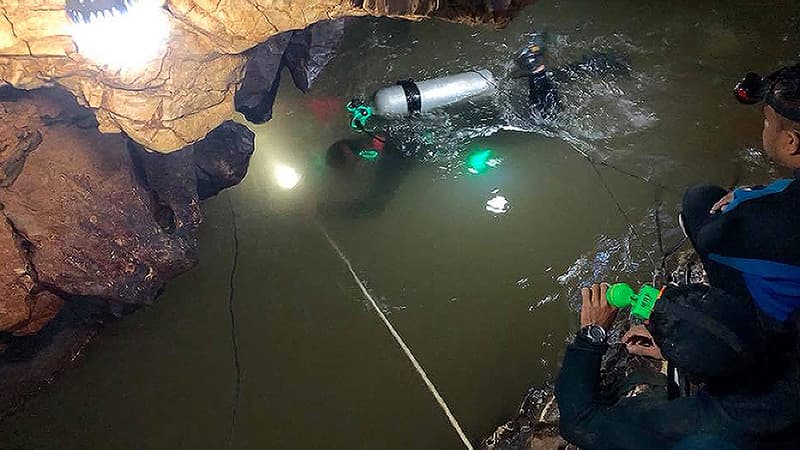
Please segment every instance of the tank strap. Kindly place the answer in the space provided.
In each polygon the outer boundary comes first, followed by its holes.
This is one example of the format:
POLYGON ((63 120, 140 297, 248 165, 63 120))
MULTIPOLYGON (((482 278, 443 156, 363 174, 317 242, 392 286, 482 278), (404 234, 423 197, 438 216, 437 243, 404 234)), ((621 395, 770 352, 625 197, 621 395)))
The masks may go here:
POLYGON ((421 111, 421 95, 418 87, 412 79, 402 80, 397 82, 398 85, 401 86, 404 91, 406 98, 408 109, 410 113, 413 113, 421 111))

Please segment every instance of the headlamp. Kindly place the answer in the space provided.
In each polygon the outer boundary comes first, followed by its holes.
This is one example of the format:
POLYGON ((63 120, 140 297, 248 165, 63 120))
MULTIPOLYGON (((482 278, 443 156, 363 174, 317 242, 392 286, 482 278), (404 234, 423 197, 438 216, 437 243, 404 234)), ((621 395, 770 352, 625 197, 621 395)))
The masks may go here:
POLYGON ((115 68, 134 68, 142 66, 158 57, 170 35, 170 24, 163 8, 163 0, 66 0, 65 11, 71 23, 70 32, 80 54, 97 63, 115 68))
POLYGON ((735 86, 734 91, 735 98, 741 103, 750 105, 758 103, 765 100, 771 86, 771 81, 755 73, 750 72, 735 86))
POLYGON ((752 105, 762 102, 774 109, 776 113, 788 119, 796 122, 800 122, 800 110, 793 104, 782 99, 781 91, 782 85, 786 79, 797 79, 798 66, 783 67, 765 78, 755 73, 749 73, 735 86, 734 91, 735 98, 742 104, 752 105))
POLYGON ((66 0, 65 10, 70 19, 74 24, 87 23, 100 17, 112 16, 117 17, 128 12, 128 9, 138 3, 138 0, 66 0))

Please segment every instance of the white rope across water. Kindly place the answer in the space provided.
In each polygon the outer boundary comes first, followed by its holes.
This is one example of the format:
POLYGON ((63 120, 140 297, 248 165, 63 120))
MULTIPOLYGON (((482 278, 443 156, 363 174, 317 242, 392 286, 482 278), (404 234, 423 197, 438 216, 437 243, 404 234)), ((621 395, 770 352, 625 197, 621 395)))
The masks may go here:
POLYGON ((424 382, 426 386, 437 402, 457 434, 467 449, 473 450, 473 447, 463 431, 457 420, 421 365, 413 354, 410 349, 385 315, 367 289, 363 282, 356 273, 350 261, 344 254, 336 243, 321 224, 317 223, 321 231, 340 258, 344 263, 364 296, 370 303, 373 308, 403 351, 424 382))

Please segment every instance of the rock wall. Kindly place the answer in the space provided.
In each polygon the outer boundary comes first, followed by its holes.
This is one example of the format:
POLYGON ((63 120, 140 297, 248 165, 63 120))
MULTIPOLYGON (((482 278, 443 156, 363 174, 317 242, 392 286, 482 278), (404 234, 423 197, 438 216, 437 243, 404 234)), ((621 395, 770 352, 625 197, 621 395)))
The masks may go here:
POLYGON ((96 65, 79 54, 69 34, 69 23, 64 10, 64 0, 0 0, 0 80, 21 89, 32 89, 57 84, 71 92, 81 105, 91 108, 103 133, 124 133, 147 148, 166 153, 178 150, 201 139, 223 122, 230 119, 234 111, 234 97, 242 79, 247 60, 244 52, 286 31, 303 29, 319 21, 348 16, 375 15, 401 17, 418 20, 431 15, 457 21, 505 24, 511 13, 533 0, 461 0, 442 2, 438 0, 309 0, 301 2, 265 0, 168 0, 165 5, 172 33, 161 55, 151 65, 135 70, 114 70, 96 65))
POLYGON ((24 92, 0 87, 0 258, 0 401, 0 416, 17 396, 7 393, 37 385, 24 374, 33 374, 45 382, 63 362, 71 360, 104 319, 152 302, 167 282, 197 263, 197 232, 201 221, 200 200, 242 181, 254 149, 254 134, 244 125, 226 121, 199 143, 167 155, 149 152, 122 134, 100 134, 92 112, 78 105, 70 94, 57 88, 24 92))

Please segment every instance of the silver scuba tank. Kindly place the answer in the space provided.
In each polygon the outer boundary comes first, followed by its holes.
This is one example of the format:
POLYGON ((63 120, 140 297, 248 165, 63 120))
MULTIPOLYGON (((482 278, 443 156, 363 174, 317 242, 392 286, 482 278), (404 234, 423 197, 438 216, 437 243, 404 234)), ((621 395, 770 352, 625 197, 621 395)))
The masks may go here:
POLYGON ((395 85, 382 88, 374 94, 373 104, 375 114, 382 116, 405 116, 415 112, 427 112, 434 109, 493 92, 496 88, 496 83, 492 73, 484 69, 456 74, 434 79, 417 82, 411 80, 401 81, 395 85))

